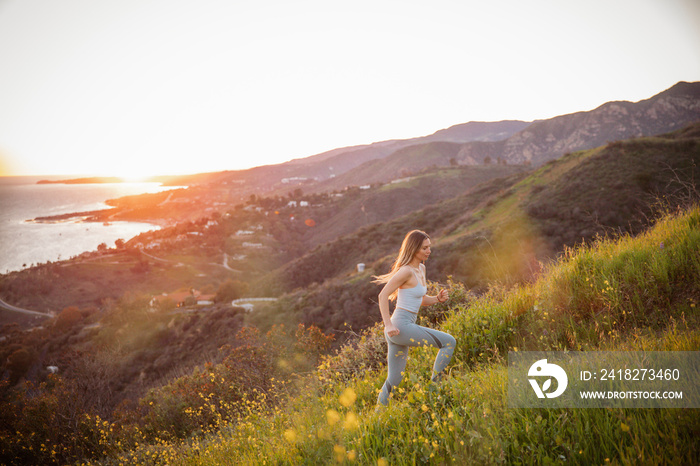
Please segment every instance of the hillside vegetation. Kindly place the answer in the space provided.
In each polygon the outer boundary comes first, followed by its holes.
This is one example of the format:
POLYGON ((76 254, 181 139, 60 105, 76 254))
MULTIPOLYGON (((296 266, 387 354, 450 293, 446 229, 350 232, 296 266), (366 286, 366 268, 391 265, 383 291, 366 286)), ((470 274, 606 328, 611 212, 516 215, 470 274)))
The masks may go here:
POLYGON ((697 205, 668 215, 640 235, 598 240, 591 245, 570 249, 529 284, 506 289, 496 287, 477 298, 454 283, 452 296, 442 309, 425 316, 457 338, 458 346, 447 377, 437 390, 430 388, 427 378, 435 351, 414 349, 404 382, 395 390, 389 409, 375 412, 376 393, 383 380, 385 350, 380 328, 374 326, 335 355, 324 357, 316 369, 298 365, 315 359, 310 355, 327 344, 329 339, 317 331, 299 327, 294 346, 279 346, 283 333, 241 335, 248 343, 217 363, 184 376, 142 400, 139 412, 111 421, 80 411, 73 415, 79 429, 56 435, 57 419, 68 396, 58 380, 43 387, 44 397, 23 400, 23 418, 3 410, 3 425, 13 426, 0 437, 3 457, 10 465, 27 460, 46 464, 71 458, 64 456, 71 451, 93 459, 94 464, 130 463, 208 465, 235 464, 406 464, 447 463, 466 464, 566 462, 576 464, 693 464, 700 453, 695 435, 700 427, 700 420, 693 409, 507 409, 507 352, 527 350, 612 350, 697 351, 700 346, 698 305, 700 301, 700 209, 697 205))
POLYGON ((621 464, 695 463, 700 452, 695 435, 700 427, 700 420, 693 409, 507 409, 506 352, 532 350, 612 350, 697 351, 700 346, 699 318, 700 284, 700 208, 696 207, 665 218, 647 232, 635 237, 626 236, 570 250, 531 284, 507 290, 495 289, 481 297, 452 302, 440 328, 455 335, 459 344, 448 378, 436 392, 428 390, 427 374, 435 352, 414 349, 407 376, 386 411, 375 412, 376 393, 383 380, 381 336, 377 328, 366 333, 352 349, 325 360, 317 372, 304 380, 304 389, 281 409, 249 416, 210 442, 198 443, 179 464, 309 464, 328 463, 389 464, 444 463, 467 464, 564 462, 576 464, 621 464))

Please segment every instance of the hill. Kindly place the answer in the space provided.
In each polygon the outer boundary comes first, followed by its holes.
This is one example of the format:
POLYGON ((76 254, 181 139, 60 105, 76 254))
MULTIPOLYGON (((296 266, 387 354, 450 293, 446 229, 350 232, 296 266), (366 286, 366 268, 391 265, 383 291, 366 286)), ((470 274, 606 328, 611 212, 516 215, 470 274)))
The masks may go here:
MULTIPOLYGON (((279 463, 359 461, 364 464, 428 464, 432 463, 489 464, 493 462, 535 464, 562 462, 578 464, 695 462, 700 453, 695 435, 700 423, 693 409, 643 409, 612 407, 606 409, 508 408, 507 353, 526 350, 549 351, 696 351, 700 345, 697 304, 700 297, 694 284, 700 279, 700 263, 692 258, 698 250, 700 210, 696 207, 666 219, 641 236, 601 241, 591 247, 574 250, 550 266, 532 284, 505 292, 497 290, 480 298, 454 303, 440 328, 456 336, 459 346, 448 379, 438 388, 431 389, 427 379, 434 352, 415 350, 405 380, 393 393, 392 405, 384 412, 375 412, 376 392, 384 378, 380 329, 367 333, 351 347, 326 360, 282 409, 246 418, 228 433, 206 446, 205 455, 215 463, 233 457, 243 461, 279 463), (656 272, 662 270, 668 280, 660 285, 656 272), (673 244, 673 251, 659 248, 659 244, 673 244)), ((181 449, 177 455, 189 457, 182 464, 197 464, 192 449, 181 449)))
POLYGON ((294 293, 256 315, 256 323, 264 328, 274 322, 297 321, 319 325, 324 330, 338 330, 345 322, 361 329, 375 321, 377 317, 374 301, 377 291, 370 283, 370 275, 385 273, 405 232, 417 227, 430 233, 435 244, 429 267, 431 279, 445 283, 448 276, 474 290, 481 290, 489 283, 498 282, 510 284, 526 281, 568 247, 590 242, 600 235, 637 234, 653 223, 658 201, 674 204, 683 204, 698 194, 697 168, 700 164, 700 123, 673 133, 653 138, 641 138, 612 143, 600 148, 569 154, 530 173, 522 173, 484 183, 461 195, 415 211, 391 221, 362 228, 356 232, 325 243, 264 278, 258 286, 275 295, 297 289, 294 293), (366 271, 360 275, 355 271, 356 263, 366 263, 366 271))
MULTIPOLYGON (((501 122, 471 122, 439 131, 429 136, 400 140, 383 141, 370 144, 336 149, 320 154, 294 160, 280 164, 253 168, 248 170, 232 172, 227 175, 227 182, 232 184, 232 195, 242 199, 246 198, 252 193, 259 195, 269 195, 284 194, 300 186, 307 192, 331 191, 345 188, 346 184, 338 183, 329 183, 318 187, 314 184, 343 174, 369 161, 381 159, 403 148, 427 141, 446 140, 456 142, 478 141, 482 140, 491 141, 510 136, 517 131, 528 126, 529 122, 509 121, 501 122)), ((366 184, 375 182, 371 180, 364 180, 355 184, 366 184)), ((380 181, 391 181, 396 175, 380 181)))
POLYGON ((391 140, 337 149, 275 165, 262 166, 243 170, 175 177, 159 177, 153 178, 171 184, 215 188, 220 190, 227 202, 244 202, 251 196, 285 196, 296 189, 301 189, 306 193, 333 192, 352 185, 358 186, 380 182, 384 183, 403 177, 402 173, 417 173, 428 166, 475 165, 493 163, 537 166, 570 152, 593 148, 612 141, 673 131, 700 119, 700 83, 679 82, 669 89, 640 102, 608 102, 595 109, 532 122, 506 120, 497 122, 470 122, 453 126, 425 136, 401 140, 391 140), (387 165, 383 161, 391 156, 387 165))
MULTIPOLYGON (((563 461, 578 464, 638 462, 658 464, 676 461, 691 464, 700 452, 695 438, 700 422, 693 409, 641 409, 615 406, 604 409, 534 408, 509 409, 507 353, 527 351, 696 351, 700 344, 697 283, 700 279, 697 251, 700 246, 700 209, 695 205, 659 220, 652 228, 638 235, 605 240, 571 251, 549 265, 531 283, 508 289, 496 287, 478 298, 455 286, 450 300, 440 310, 426 313, 432 324, 456 336, 458 343, 448 375, 440 386, 431 386, 427 378, 434 351, 414 349, 404 382, 393 392, 390 408, 376 412, 376 393, 385 376, 381 326, 373 327, 316 366, 318 352, 329 340, 321 333, 299 326, 294 343, 281 341, 279 327, 265 337, 253 332, 239 334, 241 346, 224 349, 220 360, 181 376, 144 397, 138 407, 123 406, 113 420, 96 415, 95 387, 104 385, 105 352, 81 367, 84 372, 78 386, 51 376, 39 389, 4 396, 0 435, 0 458, 8 464, 45 464, 89 461, 93 464, 131 463, 176 464, 225 464, 233 458, 237 464, 278 464, 323 463, 398 464, 433 463, 484 464, 495 460, 530 464, 563 461)), ((149 317, 130 320, 147 329, 149 317)))
POLYGON ((451 164, 476 165, 487 161, 511 164, 529 164, 537 166, 571 152, 594 148, 610 142, 634 137, 655 135, 676 130, 700 119, 700 83, 681 82, 660 94, 639 102, 609 102, 591 111, 574 113, 534 122, 511 136, 498 141, 480 139, 464 143, 448 144, 444 138, 442 143, 432 142, 415 144, 397 150, 380 161, 368 162, 354 171, 363 172, 357 175, 345 174, 348 179, 366 179, 370 181, 384 181, 399 173, 401 169, 411 171, 432 165, 447 166, 451 164))
POLYGON ((600 146, 609 142, 643 136, 650 136, 676 130, 700 119, 700 83, 679 82, 669 89, 641 102, 609 102, 589 112, 580 112, 539 121, 508 139, 504 142, 501 156, 510 163, 520 163, 530 160, 534 166, 556 158, 566 153, 600 146))
POLYGON ((316 221, 316 227, 308 230, 305 245, 310 249, 373 224, 383 223, 467 192, 477 185, 493 179, 498 179, 525 171, 528 167, 493 165, 488 166, 436 168, 427 166, 417 173, 406 173, 406 177, 395 180, 389 183, 375 183, 371 186, 365 184, 362 189, 356 187, 344 190, 344 194, 353 191, 360 193, 343 203, 333 203, 327 214, 310 213, 316 221))
POLYGON ((613 141, 674 131, 700 119, 700 83, 680 82, 667 90, 640 102, 608 102, 595 109, 556 117, 531 123, 505 121, 489 123, 472 122, 439 131, 427 137, 377 143, 367 146, 338 150, 276 166, 253 169, 249 174, 260 179, 251 188, 260 189, 264 186, 268 192, 291 187, 281 185, 281 179, 302 178, 293 183, 310 192, 341 189, 346 186, 386 182, 402 177, 402 172, 415 173, 428 166, 477 165, 486 162, 537 166, 571 152, 594 148, 613 141))
MULTIPOLYGON (((295 159, 285 163, 242 170, 174 177, 156 177, 152 179, 172 185, 186 185, 206 194, 198 199, 198 208, 185 217, 180 210, 159 209, 138 213, 138 217, 128 210, 112 212, 114 219, 171 221, 196 220, 194 216, 208 209, 223 211, 222 206, 246 202, 252 195, 264 197, 287 196, 298 189, 307 194, 341 191, 347 187, 389 182, 421 171, 427 167, 497 164, 523 165, 535 167, 568 153, 597 147, 613 141, 674 131, 700 119, 700 83, 680 82, 667 90, 640 102, 608 102, 595 109, 533 122, 512 121, 486 122, 471 122, 452 126, 427 136, 398 140, 381 141, 370 144, 336 149, 308 157, 295 159)), ((147 202, 147 196, 140 196, 140 202, 147 202)))

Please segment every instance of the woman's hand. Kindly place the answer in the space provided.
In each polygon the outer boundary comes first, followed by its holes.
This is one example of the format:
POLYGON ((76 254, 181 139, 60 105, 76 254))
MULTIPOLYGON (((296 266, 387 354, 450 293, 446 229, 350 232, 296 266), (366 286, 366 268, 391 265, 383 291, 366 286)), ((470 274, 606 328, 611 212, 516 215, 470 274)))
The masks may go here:
POLYGON ((441 289, 438 293, 436 297, 438 302, 440 303, 444 303, 449 297, 449 293, 447 290, 443 289, 441 289))
POLYGON ((392 323, 385 325, 385 331, 388 336, 391 337, 398 335, 400 332, 398 328, 392 323))

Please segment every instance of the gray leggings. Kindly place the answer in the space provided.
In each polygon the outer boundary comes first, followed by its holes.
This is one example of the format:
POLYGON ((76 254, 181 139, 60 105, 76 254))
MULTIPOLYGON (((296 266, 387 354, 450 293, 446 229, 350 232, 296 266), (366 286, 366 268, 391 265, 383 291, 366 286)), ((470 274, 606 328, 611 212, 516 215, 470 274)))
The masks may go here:
POLYGON ((399 334, 391 337, 385 336, 388 346, 387 362, 388 366, 388 372, 386 380, 378 396, 378 403, 384 405, 388 404, 390 394, 394 388, 398 386, 402 380, 408 357, 409 347, 424 346, 431 346, 439 349, 434 363, 432 381, 438 381, 444 369, 450 361, 456 345, 455 338, 444 332, 419 326, 415 322, 418 314, 402 309, 396 309, 391 318, 392 323, 399 329, 399 334))

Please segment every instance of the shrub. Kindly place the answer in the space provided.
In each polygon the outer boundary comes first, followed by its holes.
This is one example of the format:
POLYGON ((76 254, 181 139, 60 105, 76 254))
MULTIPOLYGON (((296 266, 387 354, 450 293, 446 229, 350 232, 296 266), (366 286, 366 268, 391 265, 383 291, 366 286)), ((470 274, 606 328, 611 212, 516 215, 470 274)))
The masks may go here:
POLYGON ((376 370, 386 364, 387 346, 383 331, 383 323, 377 322, 374 326, 364 329, 357 338, 346 343, 335 355, 323 357, 317 370, 319 381, 333 385, 351 380, 367 372, 376 370))
POLYGON ((229 302, 242 296, 248 292, 249 287, 247 283, 236 280, 229 279, 220 285, 215 296, 215 301, 220 302, 229 302))
POLYGON ((72 386, 56 375, 50 375, 48 381, 38 386, 28 383, 19 389, 10 392, 7 398, 3 400, 2 419, 0 423, 0 463, 10 465, 39 464, 47 465, 72 463, 78 458, 95 458, 103 456, 110 450, 114 453, 114 445, 107 440, 109 424, 87 413, 76 397, 72 386))
POLYGON ((140 401, 146 412, 143 422, 146 434, 152 439, 172 439, 173 437, 183 439, 193 434, 215 431, 249 411, 262 408, 273 396, 273 360, 264 345, 260 346, 245 345, 235 348, 225 347, 221 350, 228 353, 222 363, 216 365, 208 364, 202 369, 197 368, 191 375, 181 377, 169 384, 152 391, 140 401))
POLYGON ((328 348, 333 337, 322 333, 317 327, 307 327, 300 324, 295 333, 296 342, 290 345, 290 336, 282 326, 276 326, 263 337, 258 330, 251 327, 245 327, 239 331, 237 336, 240 346, 234 347, 227 345, 219 349, 225 357, 220 364, 207 364, 202 368, 196 368, 191 375, 184 376, 161 388, 153 390, 140 402, 145 411, 144 428, 150 438, 168 439, 174 437, 183 439, 191 435, 217 431, 224 426, 234 423, 242 416, 263 410, 274 403, 284 384, 280 379, 289 373, 308 368, 309 363, 315 363, 321 352, 328 348), (296 350, 295 355, 289 355, 290 350, 296 350))
POLYGON ((64 331, 73 327, 77 323, 83 319, 83 315, 80 311, 76 306, 71 306, 62 310, 60 314, 58 315, 54 324, 54 328, 59 331, 64 331))
POLYGON ((8 358, 6 367, 10 372, 10 384, 13 385, 18 382, 20 378, 26 374, 37 357, 32 350, 28 348, 19 348, 10 354, 8 358))

